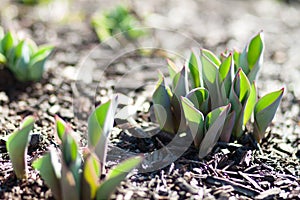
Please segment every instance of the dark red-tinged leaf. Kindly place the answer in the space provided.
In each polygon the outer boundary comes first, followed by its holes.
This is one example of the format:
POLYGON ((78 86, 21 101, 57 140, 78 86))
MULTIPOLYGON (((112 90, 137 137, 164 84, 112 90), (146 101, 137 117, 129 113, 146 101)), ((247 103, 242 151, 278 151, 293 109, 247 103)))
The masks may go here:
POLYGON ((227 142, 231 141, 230 140, 235 123, 235 118, 236 116, 235 111, 231 111, 228 115, 226 119, 223 127, 222 132, 220 136, 220 141, 227 142))
POLYGON ((155 90, 152 97, 155 116, 160 126, 160 129, 170 133, 174 133, 175 132, 174 128, 172 111, 171 110, 171 101, 170 96, 165 85, 165 83, 163 75, 161 74, 155 90))

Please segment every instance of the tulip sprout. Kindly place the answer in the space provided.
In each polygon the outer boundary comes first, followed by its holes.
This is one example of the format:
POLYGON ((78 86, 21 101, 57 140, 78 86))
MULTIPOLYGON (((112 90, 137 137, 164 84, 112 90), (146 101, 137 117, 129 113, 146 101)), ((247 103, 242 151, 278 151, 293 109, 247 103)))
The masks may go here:
POLYGON ((99 105, 90 116, 88 122, 88 147, 84 149, 83 153, 81 155, 79 145, 75 138, 75 134, 68 125, 63 120, 56 116, 56 129, 58 141, 60 142, 60 149, 61 153, 59 154, 53 149, 37 160, 33 162, 33 167, 39 171, 46 183, 51 189, 55 198, 64 200, 69 199, 108 199, 114 190, 133 168, 140 164, 142 158, 138 156, 125 160, 115 167, 106 175, 105 179, 101 179, 101 175, 106 174, 105 167, 108 137, 113 126, 114 116, 117 104, 115 99, 99 105))

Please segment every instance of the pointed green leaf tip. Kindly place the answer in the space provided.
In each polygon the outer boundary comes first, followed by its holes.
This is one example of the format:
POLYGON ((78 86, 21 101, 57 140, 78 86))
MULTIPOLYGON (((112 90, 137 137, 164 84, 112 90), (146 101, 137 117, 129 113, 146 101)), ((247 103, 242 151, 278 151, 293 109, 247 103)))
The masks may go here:
POLYGON ((63 137, 62 146, 62 150, 63 160, 64 162, 68 167, 77 161, 79 155, 78 149, 78 145, 76 141, 71 134, 71 132, 67 130, 64 135, 63 137))
POLYGON ((219 59, 211 52, 207 50, 203 49, 201 51, 200 57, 201 59, 204 83, 207 84, 213 84, 215 83, 218 72, 218 69, 220 65, 220 63, 219 59))
POLYGON ((116 188, 126 177, 129 172, 134 168, 140 164, 143 158, 144 157, 139 156, 135 156, 137 157, 130 158, 122 162, 110 171, 107 176, 105 180, 100 185, 97 191, 96 198, 97 200, 108 199, 110 198, 110 196, 116 188))
POLYGON ((64 135, 67 128, 67 126, 64 120, 63 120, 59 117, 56 115, 55 116, 56 127, 56 131, 58 138, 61 140, 58 142, 61 142, 63 138, 63 134, 64 135))
POLYGON ((117 96, 112 99, 98 106, 95 110, 90 116, 88 120, 88 145, 90 149, 95 149, 96 154, 99 158, 101 163, 104 164, 106 159, 107 145, 108 140, 110 132, 113 127, 115 111, 117 107, 117 96))
POLYGON ((252 69, 257 63, 261 57, 264 49, 263 36, 263 32, 261 31, 251 40, 248 47, 247 58, 249 69, 252 70, 252 69))
POLYGON ((23 121, 20 127, 20 128, 10 135, 9 136, 6 145, 8 152, 9 156, 11 160, 14 171, 18 179, 27 178, 27 168, 26 157, 28 144, 30 140, 30 132, 33 128, 35 120, 36 119, 32 116, 27 116, 23 121))
POLYGON ((13 34, 11 32, 7 32, 9 33, 6 33, 1 42, 3 53, 4 51, 4 55, 8 57, 9 56, 9 52, 13 47, 15 42, 13 36, 13 34))
POLYGON ((259 99, 255 106, 254 111, 254 136, 259 143, 263 137, 264 139, 265 133, 265 132, 267 128, 273 119, 275 115, 277 109, 282 98, 284 92, 284 88, 283 88, 279 90, 268 94, 259 99))

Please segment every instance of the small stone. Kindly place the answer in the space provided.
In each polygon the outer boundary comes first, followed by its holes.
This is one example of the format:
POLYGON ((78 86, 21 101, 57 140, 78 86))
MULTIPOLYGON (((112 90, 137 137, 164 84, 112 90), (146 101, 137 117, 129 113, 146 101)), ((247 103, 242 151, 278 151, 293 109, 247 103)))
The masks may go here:
POLYGON ((9 123, 7 125, 6 123, 6 128, 10 130, 13 130, 17 128, 13 125, 15 124, 9 123))
POLYGON ((5 92, 0 92, 0 102, 2 102, 6 103, 10 100, 9 99, 5 92))
POLYGON ((56 103, 57 101, 57 97, 55 95, 51 95, 49 98, 49 103, 52 105, 56 103))
POLYGON ((72 66, 68 66, 64 68, 63 72, 63 76, 68 79, 71 80, 76 80, 76 76, 77 72, 76 68, 72 66))
POLYGON ((27 104, 25 101, 19 101, 18 106, 19 109, 24 110, 26 108, 27 104))
POLYGON ((53 105, 50 109, 49 107, 48 113, 49 111, 49 114, 53 115, 57 114, 60 109, 60 106, 56 104, 57 105, 53 105))
POLYGON ((54 90, 54 86, 51 84, 46 84, 44 88, 45 88, 45 90, 49 92, 53 92, 54 90))
POLYGON ((63 108, 61 109, 60 110, 60 116, 64 118, 69 118, 69 119, 74 117, 74 114, 72 110, 63 108))

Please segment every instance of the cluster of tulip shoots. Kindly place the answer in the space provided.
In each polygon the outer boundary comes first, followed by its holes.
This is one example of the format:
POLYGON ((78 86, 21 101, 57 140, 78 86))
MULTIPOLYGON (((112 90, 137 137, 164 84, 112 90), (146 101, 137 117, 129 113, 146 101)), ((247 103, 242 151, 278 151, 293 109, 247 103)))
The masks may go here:
POLYGON ((140 25, 138 18, 132 13, 133 11, 127 6, 123 5, 119 5, 114 8, 110 10, 105 11, 102 13, 98 13, 94 15, 91 22, 94 29, 100 41, 103 41, 117 34, 122 34, 127 38, 133 40, 138 38, 144 35, 146 33, 142 30, 137 28, 137 26, 140 25))
POLYGON ((4 33, 3 29, 0 26, 0 63, 8 68, 13 74, 17 80, 22 82, 33 81, 38 81, 42 78, 44 70, 45 63, 52 51, 54 47, 47 45, 38 47, 35 42, 27 38, 23 40, 19 40, 17 36, 16 36, 11 32, 4 33))
POLYGON ((154 111, 156 119, 160 126, 161 130, 173 134, 180 132, 190 132, 194 139, 194 144, 199 150, 199 157, 203 158, 210 152, 218 140, 228 142, 232 139, 237 140, 245 134, 245 128, 247 123, 253 124, 253 135, 258 143, 265 137, 267 128, 273 119, 282 97, 285 88, 270 93, 258 99, 258 94, 255 82, 258 72, 262 65, 263 61, 264 44, 263 39, 263 32, 260 32, 251 39, 242 52, 234 50, 224 52, 218 57, 210 51, 205 49, 201 49, 200 54, 191 53, 186 65, 181 68, 177 67, 172 61, 168 60, 168 66, 171 82, 170 86, 166 85, 165 78, 161 72, 153 97, 154 111))
MULTIPOLYGON (((107 152, 107 148, 109 135, 113 126, 115 112, 117 105, 117 99, 113 98, 97 107, 88 119, 88 147, 80 147, 76 138, 76 133, 73 132, 69 125, 60 118, 56 116, 56 137, 60 146, 59 151, 53 148, 46 154, 34 161, 32 165, 39 173, 51 190, 54 197, 59 200, 67 200, 71 199, 75 200, 86 199, 108 199, 112 193, 120 183, 127 175, 130 171, 141 163, 143 157, 139 156, 133 157, 123 161, 106 173, 105 167, 107 152)), ((6 145, 16 176, 20 179, 27 178, 27 164, 26 159, 27 151, 27 147, 30 140, 30 132, 33 128, 35 120, 34 116, 27 116, 24 120, 20 128, 6 138, 6 145)))

